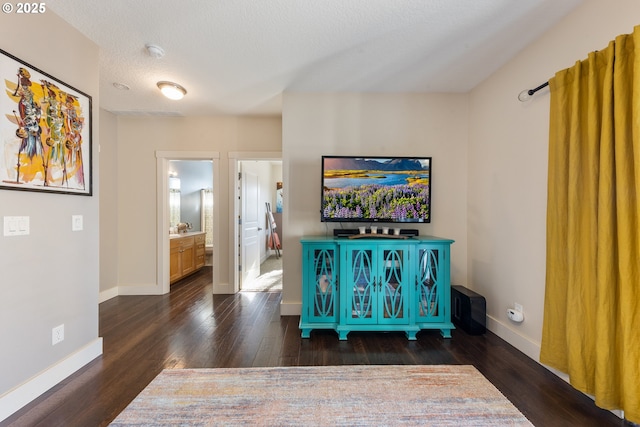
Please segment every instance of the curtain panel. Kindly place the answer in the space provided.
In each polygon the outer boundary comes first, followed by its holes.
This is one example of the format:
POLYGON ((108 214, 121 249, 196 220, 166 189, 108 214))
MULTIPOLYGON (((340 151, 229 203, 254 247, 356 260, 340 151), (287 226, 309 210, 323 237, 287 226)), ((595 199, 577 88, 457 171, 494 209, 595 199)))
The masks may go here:
POLYGON ((546 280, 543 329, 540 358, 541 362, 568 374, 574 387, 595 397, 595 404, 606 409, 623 409, 628 420, 640 424, 640 121, 640 25, 631 34, 619 36, 603 50, 591 53, 572 67, 558 72, 549 82, 551 96, 548 186, 546 280))

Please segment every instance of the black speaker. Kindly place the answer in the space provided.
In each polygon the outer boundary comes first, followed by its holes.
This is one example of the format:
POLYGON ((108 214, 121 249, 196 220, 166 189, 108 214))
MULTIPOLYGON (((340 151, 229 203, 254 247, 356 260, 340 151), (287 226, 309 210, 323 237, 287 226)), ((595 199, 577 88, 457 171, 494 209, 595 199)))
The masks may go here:
POLYGON ((484 297, 462 286, 454 285, 451 289, 452 322, 471 335, 480 335, 486 333, 486 301, 484 297))
MULTIPOLYGON (((341 229, 335 228, 333 232, 334 237, 347 237, 359 234, 359 229, 345 229, 339 228, 341 229)), ((419 229, 400 229, 400 236, 408 236, 410 237, 419 236, 419 229)), ((382 227, 378 226, 378 233, 383 237, 381 230, 382 227)), ((389 226, 389 232, 392 233, 392 229, 395 227, 389 226)), ((367 227, 366 233, 370 233, 370 229, 367 227)))
POLYGON ((333 230, 334 237, 348 237, 352 235, 356 235, 360 232, 359 231, 358 229, 337 229, 337 228, 333 230))

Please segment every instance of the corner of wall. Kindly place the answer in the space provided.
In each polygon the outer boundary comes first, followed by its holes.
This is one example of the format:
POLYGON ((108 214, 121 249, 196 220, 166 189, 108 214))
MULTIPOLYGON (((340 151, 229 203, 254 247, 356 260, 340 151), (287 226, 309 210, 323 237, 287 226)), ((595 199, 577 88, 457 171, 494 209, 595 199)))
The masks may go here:
POLYGON ((119 295, 118 291, 118 287, 117 286, 100 292, 99 295, 99 301, 97 302, 101 303, 113 298, 119 295))

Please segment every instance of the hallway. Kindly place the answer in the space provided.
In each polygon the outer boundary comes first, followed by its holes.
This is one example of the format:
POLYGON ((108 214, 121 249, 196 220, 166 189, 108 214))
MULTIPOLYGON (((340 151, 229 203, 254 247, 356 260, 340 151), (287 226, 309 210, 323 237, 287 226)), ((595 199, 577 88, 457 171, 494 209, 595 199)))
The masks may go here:
POLYGON ((278 292, 282 290, 282 256, 278 257, 272 255, 260 265, 260 275, 254 280, 247 283, 243 283, 241 291, 246 292, 278 292))

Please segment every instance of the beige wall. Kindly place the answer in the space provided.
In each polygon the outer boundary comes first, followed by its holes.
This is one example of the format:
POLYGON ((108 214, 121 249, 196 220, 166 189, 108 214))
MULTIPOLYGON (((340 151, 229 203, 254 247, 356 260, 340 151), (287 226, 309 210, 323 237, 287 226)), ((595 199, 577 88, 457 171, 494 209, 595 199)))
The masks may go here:
POLYGON ((468 226, 468 266, 470 286, 486 297, 490 329, 538 361, 541 336, 545 279, 546 212, 549 96, 548 88, 540 91, 527 103, 518 102, 517 96, 520 91, 538 86, 559 71, 587 57, 589 52, 603 48, 619 34, 630 33, 635 25, 640 24, 640 2, 632 0, 610 2, 587 0, 572 13, 470 93, 469 187, 468 226), (525 321, 521 324, 510 323, 505 312, 515 301, 524 305, 525 321))
MULTIPOLYGON (((48 388, 102 352, 102 344, 98 336, 99 243, 99 162, 98 77, 99 71, 98 48, 91 42, 52 13, 37 15, 2 15, 0 29, 0 48, 93 97, 93 197, 0 190, 0 216, 29 216, 31 233, 27 236, 0 237, 0 401, 0 420, 18 407, 48 388), (52 328, 62 324, 66 327, 64 341, 52 347, 52 328), (84 215, 84 231, 71 232, 71 216, 77 214, 84 215)), ((3 110, 0 115, 4 127, 7 123, 3 110)), ((3 89, 0 96, 6 96, 3 89)))
MULTIPOLYGON (((283 245, 287 250, 283 260, 284 266, 282 314, 299 314, 301 298, 301 260, 299 239, 305 235, 332 234, 333 228, 341 225, 320 222, 321 155, 402 156, 431 156, 433 164, 432 183, 433 222, 409 227, 419 229, 422 234, 451 238, 456 241, 452 247, 452 282, 460 284, 467 282, 467 233, 466 229, 467 187, 468 99, 466 95, 328 94, 285 93, 283 103, 283 156, 284 204, 283 221, 285 225, 283 245)), ((344 224, 345 228, 354 227, 358 224, 344 224)))
MULTIPOLYGON (((486 297, 489 328, 534 359, 538 360, 542 326, 545 268, 546 182, 549 100, 548 89, 541 91, 528 103, 518 102, 519 91, 537 86, 558 71, 586 57, 589 51, 600 49, 619 34, 631 32, 640 14, 640 2, 628 0, 616 2, 615 6, 596 0, 586 0, 583 4, 468 95, 305 94, 285 92, 283 114, 283 144, 285 199, 284 220, 286 227, 283 246, 297 248, 302 235, 330 233, 334 225, 325 226, 319 220, 320 155, 325 154, 361 155, 432 155, 434 164, 434 212, 431 224, 420 226, 422 232, 456 239, 452 249, 452 282, 472 288, 486 297), (525 321, 519 325, 510 323, 505 310, 516 302, 524 305, 525 321)), ((283 314, 299 314, 301 263, 299 251, 288 250, 284 262, 283 314)))
POLYGON ((118 204, 117 181, 118 177, 117 150, 117 116, 105 110, 100 109, 100 152, 101 174, 100 210, 100 302, 117 295, 118 275, 118 267, 116 253, 118 240, 116 231, 118 227, 118 204))
POLYGON ((156 203, 156 151, 197 151, 220 152, 219 172, 214 171, 214 179, 219 179, 220 194, 214 195, 219 208, 220 241, 214 244, 214 251, 218 251, 220 268, 219 277, 221 285, 234 284, 231 271, 233 249, 227 231, 232 224, 229 214, 229 171, 228 152, 269 152, 281 150, 281 117, 221 117, 192 117, 188 118, 172 117, 118 117, 117 122, 117 181, 118 197, 117 232, 118 240, 117 247, 101 255, 102 259, 117 258, 119 293, 136 293, 135 287, 142 289, 157 285, 156 203))

